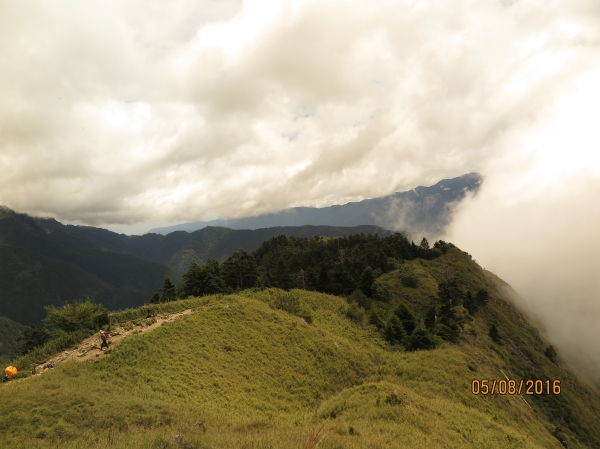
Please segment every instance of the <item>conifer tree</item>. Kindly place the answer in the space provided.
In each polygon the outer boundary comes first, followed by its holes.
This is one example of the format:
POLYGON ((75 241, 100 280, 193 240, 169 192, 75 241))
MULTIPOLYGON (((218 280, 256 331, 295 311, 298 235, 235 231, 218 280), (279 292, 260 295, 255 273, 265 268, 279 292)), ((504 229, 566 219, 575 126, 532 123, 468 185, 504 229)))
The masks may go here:
POLYGON ((257 287, 262 290, 263 289, 269 288, 273 285, 272 284, 269 274, 266 268, 262 266, 258 266, 257 269, 258 277, 257 275, 256 287, 257 287))
POLYGON ((430 330, 435 326, 437 319, 437 314, 435 305, 432 304, 427 311, 426 314, 424 321, 425 327, 430 330))
POLYGON ((277 287, 285 290, 289 290, 293 288, 293 278, 288 267, 283 259, 284 258, 280 258, 277 265, 276 274, 276 285, 277 287))
POLYGON ((225 283, 223 279, 221 267, 219 263, 215 260, 210 259, 200 268, 199 279, 199 296, 215 294, 223 292, 225 288, 225 283))
POLYGON ((385 332, 385 336, 386 340, 393 344, 403 344, 406 338, 406 332, 400 320, 396 315, 392 315, 386 327, 385 332))
POLYGON ((373 297, 374 291, 373 285, 375 281, 375 277, 372 268, 368 265, 363 271, 360 278, 359 283, 359 289, 369 298, 373 297))
POLYGON ((168 302, 176 300, 178 296, 176 287, 169 276, 165 274, 163 282, 163 286, 160 290, 161 294, 160 298, 160 302, 168 302))
POLYGON ((501 340, 499 332, 495 324, 492 324, 492 325, 489 330, 488 334, 489 336, 494 342, 499 343, 501 342, 501 340))
POLYGON ((372 310, 369 316, 369 323, 373 325, 379 329, 385 329, 386 325, 379 315, 375 310, 372 310))
POLYGON ((234 289, 243 289, 252 288, 255 284, 258 276, 256 263, 254 257, 250 255, 240 248, 223 263, 223 277, 226 285, 234 289))
POLYGON ((188 271, 183 275, 184 283, 182 287, 182 297, 186 298, 190 296, 200 296, 202 295, 200 282, 201 270, 200 266, 196 262, 192 262, 189 267, 188 271))
POLYGON ((478 305, 482 306, 486 305, 489 299, 489 293, 484 289, 480 289, 477 293, 475 297, 476 301, 477 301, 478 305))
POLYGON ((465 298, 463 304, 470 314, 472 315, 476 313, 479 307, 479 303, 469 290, 465 293, 465 298))
POLYGON ((421 328, 417 328, 407 340, 406 346, 407 350, 413 351, 418 350, 424 350, 433 349, 439 345, 441 341, 439 338, 433 335, 426 329, 421 328))
POLYGON ((548 359, 554 363, 556 363, 557 355, 558 355, 556 351, 552 345, 551 345, 549 346, 548 346, 544 352, 544 353, 548 359))
POLYGON ((417 325, 416 319, 412 313, 408 309, 405 305, 400 305, 394 312, 395 316, 397 316, 400 320, 404 329, 408 335, 412 334, 417 325))

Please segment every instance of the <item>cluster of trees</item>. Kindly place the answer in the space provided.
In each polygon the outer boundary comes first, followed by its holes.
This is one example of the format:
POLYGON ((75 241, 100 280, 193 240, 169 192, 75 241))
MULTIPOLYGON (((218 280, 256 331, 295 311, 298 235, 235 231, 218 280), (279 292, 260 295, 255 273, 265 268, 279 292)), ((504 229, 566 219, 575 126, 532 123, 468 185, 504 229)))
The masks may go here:
MULTIPOLYGON (((326 238, 322 237, 306 238, 279 236, 265 242, 251 255, 240 248, 222 264, 211 260, 201 266, 193 262, 184 277, 184 284, 178 290, 167 275, 160 291, 152 296, 150 303, 165 302, 189 296, 199 296, 218 293, 228 293, 239 289, 276 287, 286 290, 298 288, 339 295, 348 295, 359 288, 369 297, 373 296, 373 282, 380 275, 400 267, 403 261, 418 258, 433 259, 446 252, 451 245, 439 240, 431 249, 425 238, 418 247, 400 234, 382 238, 376 235, 359 234, 348 237, 326 238)), ((407 273, 407 282, 416 282, 416 277, 407 273)))
MULTIPOLYGON (((407 350, 430 349, 436 347, 442 340, 457 343, 460 331, 464 325, 465 320, 464 309, 471 315, 476 313, 480 308, 485 306, 489 298, 489 293, 481 288, 474 296, 470 291, 464 292, 460 287, 460 281, 453 277, 439 283, 437 294, 422 320, 417 317, 409 310, 407 306, 402 304, 394 310, 390 318, 386 320, 382 319, 374 309, 369 316, 369 322, 379 328, 385 339, 394 345, 403 345, 407 350)), ((353 299, 358 295, 352 295, 349 299, 353 299)), ((364 305, 368 307, 369 303, 367 301, 364 305)), ((354 310, 353 317, 358 314, 354 310)), ((409 273, 411 279, 414 273, 409 273)), ((401 272, 401 279, 405 276, 401 272)), ((359 306, 360 301, 356 301, 359 306)))
POLYGON ((17 340, 19 341, 19 350, 23 355, 35 348, 43 345, 52 340, 65 339, 68 335, 77 334, 82 338, 86 337, 108 325, 109 321, 107 309, 103 305, 92 303, 89 298, 82 302, 73 302, 62 307, 46 306, 45 309, 47 314, 43 321, 45 326, 33 325, 25 329, 22 334, 17 340))
POLYGON ((464 313, 475 314, 487 301, 489 296, 486 290, 480 290, 476 293, 462 291, 459 280, 450 275, 438 285, 438 292, 425 316, 417 317, 404 305, 399 305, 387 319, 382 319, 371 306, 374 301, 389 301, 391 294, 375 280, 384 273, 397 269, 403 286, 417 288, 420 280, 410 265, 403 265, 404 261, 418 258, 433 259, 445 253, 452 245, 443 241, 437 241, 431 249, 425 238, 418 247, 400 234, 382 238, 376 235, 359 234, 344 238, 304 238, 279 236, 265 242, 251 255, 240 248, 222 264, 212 259, 201 266, 193 262, 183 277, 183 285, 178 289, 167 275, 164 280, 163 287, 151 299, 151 303, 165 302, 187 297, 221 293, 230 293, 239 289, 276 287, 286 290, 297 288, 347 296, 349 302, 348 317, 360 324, 372 324, 379 328, 384 338, 394 345, 401 345, 408 350, 435 348, 442 340, 456 342, 465 319, 464 313))

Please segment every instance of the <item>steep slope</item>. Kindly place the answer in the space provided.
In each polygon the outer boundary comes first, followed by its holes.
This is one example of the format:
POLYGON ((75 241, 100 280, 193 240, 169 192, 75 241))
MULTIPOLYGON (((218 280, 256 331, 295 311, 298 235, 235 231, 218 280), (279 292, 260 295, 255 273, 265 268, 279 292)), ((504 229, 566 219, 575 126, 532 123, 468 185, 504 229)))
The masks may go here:
POLYGON ((222 226, 234 229, 254 229, 278 226, 324 225, 337 226, 377 225, 391 230, 439 235, 450 220, 453 206, 464 198, 468 192, 476 193, 482 180, 478 174, 472 173, 456 178, 443 180, 430 187, 419 186, 409 191, 396 193, 384 197, 321 208, 299 207, 287 209, 274 213, 237 219, 201 221, 160 228, 150 229, 151 233, 167 234, 177 231, 194 231, 209 226, 222 226))
MULTIPOLYGON (((391 295, 384 301, 376 300, 371 306, 384 316, 403 303, 421 319, 437 290, 437 285, 452 270, 466 292, 486 288, 490 295, 487 304, 469 316, 456 344, 446 343, 434 350, 406 352, 385 342, 374 327, 358 325, 346 317, 349 306, 344 298, 299 290, 287 292, 276 289, 200 298, 157 305, 161 308, 192 308, 198 311, 144 334, 128 337, 105 358, 95 363, 65 362, 49 373, 0 386, 0 437, 6 447, 63 447, 78 448, 207 447, 214 448, 303 447, 311 427, 326 422, 327 434, 320 448, 433 448, 562 448, 561 439, 572 448, 600 447, 600 394, 559 358, 553 362, 543 353, 548 344, 499 289, 496 278, 485 272, 465 253, 454 247, 436 259, 406 261, 419 278, 417 287, 406 287, 402 281, 402 269, 385 274, 376 281, 387 286, 391 295), (471 391, 472 379, 503 379, 503 372, 512 379, 560 379, 561 395, 524 395, 527 402, 517 395, 474 395, 471 391), (310 323, 279 308, 295 309, 310 309, 310 323), (501 337, 496 342, 487 335, 492 323, 497 326, 501 337)), ((148 320, 146 308, 114 314, 115 322, 148 320)))

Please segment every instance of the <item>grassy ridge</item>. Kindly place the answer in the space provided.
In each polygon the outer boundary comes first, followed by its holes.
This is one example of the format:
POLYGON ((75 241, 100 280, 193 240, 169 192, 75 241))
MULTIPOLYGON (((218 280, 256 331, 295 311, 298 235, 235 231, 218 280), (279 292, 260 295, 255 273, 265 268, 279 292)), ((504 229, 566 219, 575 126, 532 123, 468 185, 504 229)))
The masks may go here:
MULTIPOLYGON (((464 253, 454 250, 436 260, 410 262, 420 278, 419 288, 402 287, 397 271, 379 278, 390 286, 393 298, 377 305, 384 312, 404 302, 418 315, 427 308, 444 268, 450 264, 468 289, 488 288, 493 299, 465 325, 460 344, 445 344, 433 351, 403 352, 390 347, 371 326, 360 327, 345 317, 348 306, 344 298, 297 290, 287 293, 276 289, 225 296, 196 298, 163 305, 176 311, 193 306, 198 311, 146 334, 129 337, 111 351, 111 356, 96 363, 64 363, 51 372, 0 387, 0 433, 5 447, 116 448, 302 448, 311 427, 327 419, 328 432, 320 448, 434 448, 562 448, 555 435, 557 423, 570 440, 570 447, 597 447, 598 393, 565 367, 551 363, 543 354, 546 343, 517 310, 504 300, 490 278, 464 253), (527 398, 532 410, 517 396, 475 396, 469 391, 472 378, 500 378, 500 368, 511 377, 530 374, 563 379, 563 396, 527 398), (285 295, 295 298, 312 313, 312 323, 273 307, 285 295), (494 344, 487 335, 490 323, 497 323, 504 343, 494 344)), ((135 309, 112 315, 118 322, 145 317, 145 311, 135 309)))

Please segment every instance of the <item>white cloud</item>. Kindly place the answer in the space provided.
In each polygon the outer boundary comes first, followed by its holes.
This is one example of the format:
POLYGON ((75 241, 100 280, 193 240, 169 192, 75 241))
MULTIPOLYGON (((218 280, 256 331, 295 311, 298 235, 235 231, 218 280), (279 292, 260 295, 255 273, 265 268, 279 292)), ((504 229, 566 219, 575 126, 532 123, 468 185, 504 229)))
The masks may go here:
MULTIPOLYGON (((1 63, 0 148, 0 203, 32 214, 48 214, 62 220, 116 226, 186 221, 268 212, 296 204, 328 204, 346 199, 378 196, 487 167, 493 161, 508 154, 506 135, 520 136, 511 145, 536 147, 526 131, 560 97, 571 91, 575 80, 598 63, 598 14, 592 2, 478 2, 467 0, 445 2, 287 1, 143 1, 84 3, 71 1, 54 4, 32 1, 1 6, 1 63)), ((563 98, 576 108, 582 100, 563 98)))

